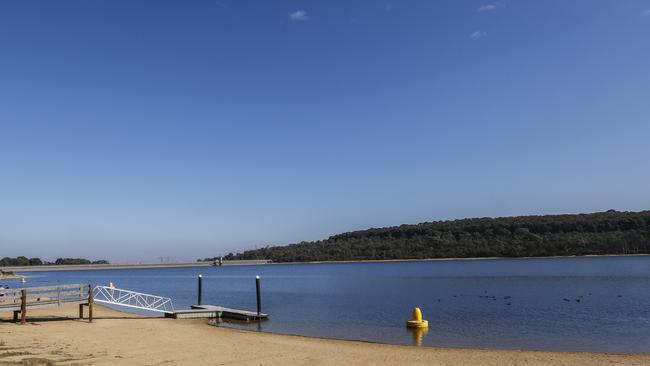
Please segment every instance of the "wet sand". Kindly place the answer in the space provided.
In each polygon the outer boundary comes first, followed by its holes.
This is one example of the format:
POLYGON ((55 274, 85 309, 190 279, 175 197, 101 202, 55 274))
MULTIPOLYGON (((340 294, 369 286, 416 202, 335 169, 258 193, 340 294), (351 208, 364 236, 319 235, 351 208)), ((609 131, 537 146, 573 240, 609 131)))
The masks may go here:
POLYGON ((213 327, 206 324, 206 319, 178 320, 159 318, 148 318, 112 310, 96 305, 94 323, 76 319, 77 310, 75 306, 29 311, 29 324, 22 325, 11 323, 12 313, 0 311, 0 365, 256 365, 431 365, 504 366, 513 365, 547 366, 562 365, 568 366, 585 365, 650 365, 650 354, 628 355, 589 353, 573 353, 432 348, 378 344, 281 335, 213 327))
POLYGON ((25 276, 12 274, 4 273, 2 274, 0 274, 0 280, 5 281, 9 281, 20 280, 25 276))

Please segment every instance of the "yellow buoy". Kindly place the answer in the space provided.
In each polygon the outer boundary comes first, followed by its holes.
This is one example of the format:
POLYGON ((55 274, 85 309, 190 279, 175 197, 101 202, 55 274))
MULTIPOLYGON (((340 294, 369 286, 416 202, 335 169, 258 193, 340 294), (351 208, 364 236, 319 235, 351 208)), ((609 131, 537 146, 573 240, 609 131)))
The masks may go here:
POLYGON ((413 309, 411 320, 407 321, 406 326, 412 328, 428 328, 428 321, 422 319, 422 315, 421 310, 417 307, 413 309))

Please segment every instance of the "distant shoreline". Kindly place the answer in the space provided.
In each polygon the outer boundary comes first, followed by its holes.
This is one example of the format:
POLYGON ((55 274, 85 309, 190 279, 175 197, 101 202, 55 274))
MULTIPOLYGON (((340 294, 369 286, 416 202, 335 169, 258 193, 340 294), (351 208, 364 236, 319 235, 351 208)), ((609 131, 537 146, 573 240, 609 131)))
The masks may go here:
POLYGON ((424 222, 383 227, 374 227, 332 235, 324 239, 279 245, 267 245, 261 248, 244 250, 228 258, 235 259, 269 258, 276 262, 294 262, 346 261, 354 259, 382 260, 400 258, 461 258, 506 257, 510 258, 600 255, 607 254, 622 255, 640 253, 650 254, 650 210, 635 212, 608 211, 583 214, 537 215, 502 217, 490 217, 424 222))
POLYGON ((8 281, 15 280, 20 280, 24 278, 24 276, 13 274, 0 274, 0 280, 4 280, 8 281))
MULTIPOLYGON (((224 266, 267 265, 289 265, 312 264, 335 264, 358 263, 381 263, 404 262, 423 262, 446 261, 464 261, 487 260, 520 260, 543 259, 597 258, 610 257, 649 257, 650 254, 628 254, 624 255, 595 255, 573 256, 526 257, 484 257, 462 258, 439 258, 417 259, 402 259, 368 260, 332 261, 283 262, 272 262, 269 260, 241 260, 223 261, 224 266)), ((111 264, 67 265, 45 265, 41 266, 5 267, 0 268, 2 271, 10 271, 15 273, 34 272, 65 271, 100 270, 131 269, 179 268, 190 267, 208 267, 213 266, 213 262, 179 262, 177 263, 158 263, 136 264, 111 264)), ((0 278, 4 280, 19 279, 23 277, 19 275, 8 275, 0 278)))
POLYGON ((650 254, 604 254, 602 255, 592 255, 570 256, 556 256, 534 257, 478 257, 456 258, 436 258, 414 259, 395 259, 373 260, 360 260, 338 261, 317 261, 295 262, 269 262, 270 265, 287 264, 319 264, 336 263, 340 264, 347 263, 373 263, 396 262, 419 262, 442 261, 462 261, 485 260, 512 260, 551 259, 560 259, 583 258, 621 257, 650 257, 650 254))
MULTIPOLYGON (((135 269, 171 268, 194 267, 208 267, 213 265, 213 262, 180 262, 176 263, 156 263, 134 264, 97 264, 75 265, 50 265, 1 267, 0 270, 9 271, 16 273, 33 272, 66 271, 95 270, 135 269)), ((235 261, 224 261, 223 266, 267 264, 269 261, 259 260, 237 260, 235 261)))

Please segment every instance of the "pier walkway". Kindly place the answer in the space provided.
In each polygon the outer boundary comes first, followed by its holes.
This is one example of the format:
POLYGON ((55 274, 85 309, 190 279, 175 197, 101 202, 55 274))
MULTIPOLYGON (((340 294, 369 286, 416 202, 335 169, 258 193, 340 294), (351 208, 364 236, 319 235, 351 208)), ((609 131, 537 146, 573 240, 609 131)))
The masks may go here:
POLYGON ((53 307, 60 307, 64 305, 79 305, 79 318, 83 318, 83 306, 89 307, 88 320, 92 323, 93 303, 98 303, 163 313, 165 317, 176 319, 205 318, 230 319, 246 321, 263 320, 268 318, 267 314, 212 305, 195 305, 186 310, 175 310, 171 299, 164 297, 116 288, 112 286, 99 286, 73 284, 64 285, 10 289, 0 289, 0 311, 14 311, 14 321, 18 321, 20 314, 20 322, 25 323, 27 319, 27 310, 53 307))
POLYGON ((244 321, 261 320, 268 318, 267 314, 212 305, 194 305, 190 309, 180 310, 174 309, 171 298, 148 294, 107 286, 95 286, 93 292, 93 297, 95 302, 105 304, 163 313, 165 317, 176 319, 205 318, 231 319, 244 321))
POLYGON ((268 314, 236 309, 212 305, 193 305, 191 310, 177 310, 171 313, 166 314, 166 317, 177 319, 204 318, 231 319, 246 321, 251 321, 264 320, 268 318, 268 314))

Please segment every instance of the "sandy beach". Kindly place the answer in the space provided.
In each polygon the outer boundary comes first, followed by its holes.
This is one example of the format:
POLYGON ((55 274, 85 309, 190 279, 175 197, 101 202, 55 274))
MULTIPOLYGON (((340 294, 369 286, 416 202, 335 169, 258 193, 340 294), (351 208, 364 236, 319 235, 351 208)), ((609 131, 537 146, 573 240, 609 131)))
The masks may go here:
POLYGON ((24 276, 11 273, 0 273, 0 280, 7 281, 21 280, 24 276))
POLYGON ((29 324, 22 325, 11 323, 11 312, 0 313, 0 365, 257 365, 473 365, 488 366, 527 365, 536 366, 567 365, 650 365, 650 354, 632 355, 577 353, 425 348, 311 338, 219 328, 207 325, 205 320, 176 320, 160 318, 148 318, 96 306, 94 323, 75 319, 77 308, 69 307, 29 311, 29 324))

